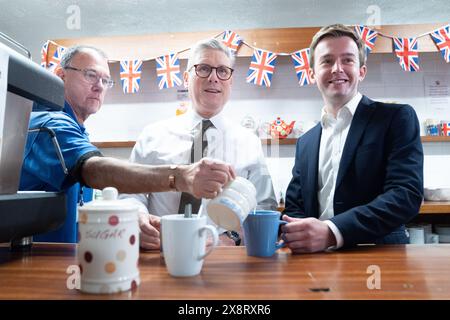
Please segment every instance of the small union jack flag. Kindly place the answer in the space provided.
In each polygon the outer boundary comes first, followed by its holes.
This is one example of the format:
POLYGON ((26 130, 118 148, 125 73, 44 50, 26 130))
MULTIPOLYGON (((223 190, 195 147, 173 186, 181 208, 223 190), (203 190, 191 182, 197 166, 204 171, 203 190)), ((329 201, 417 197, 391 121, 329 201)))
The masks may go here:
POLYGON ((120 77, 122 85, 123 91, 125 93, 134 93, 138 92, 140 84, 141 75, 142 61, 140 60, 129 60, 125 61, 120 61, 120 77))
POLYGON ((378 34, 378 32, 364 26, 355 26, 355 29, 358 34, 363 41, 365 45, 366 52, 366 56, 371 52, 375 45, 375 42, 377 38, 378 34))
POLYGON ((171 54, 169 55, 161 56, 156 59, 156 64, 157 78, 159 89, 170 88, 174 87, 175 85, 178 86, 182 84, 180 73, 180 65, 178 57, 178 54, 171 54))
POLYGON ((255 49, 252 58, 246 80, 247 83, 252 83, 261 86, 265 86, 270 87, 273 74, 275 66, 277 55, 271 52, 259 49, 255 49))
POLYGON ((450 123, 441 123, 441 135, 444 136, 450 136, 450 123))
POLYGON ((310 68, 309 59, 309 48, 306 48, 293 53, 291 55, 294 65, 295 70, 299 81, 300 86, 304 86, 310 84, 311 80, 309 72, 310 68))
POLYGON ((225 31, 223 37, 222 42, 228 47, 229 47, 234 54, 236 53, 240 45, 243 41, 243 40, 237 33, 227 30, 229 31, 225 31))
POLYGON ((49 41, 47 40, 44 44, 41 49, 41 63, 40 65, 45 68, 47 67, 47 63, 48 57, 47 58, 48 52, 49 41))
POLYGON ((443 27, 432 32, 431 35, 436 45, 440 51, 445 61, 448 63, 450 62, 450 25, 448 25, 443 27))
POLYGON ((61 46, 58 46, 55 51, 53 56, 52 57, 48 62, 48 67, 49 71, 54 72, 59 64, 63 55, 66 50, 66 48, 61 46))
POLYGON ((415 71, 419 71, 419 66, 418 47, 416 38, 393 38, 395 52, 399 60, 399 62, 403 70, 408 71, 414 72, 415 71))

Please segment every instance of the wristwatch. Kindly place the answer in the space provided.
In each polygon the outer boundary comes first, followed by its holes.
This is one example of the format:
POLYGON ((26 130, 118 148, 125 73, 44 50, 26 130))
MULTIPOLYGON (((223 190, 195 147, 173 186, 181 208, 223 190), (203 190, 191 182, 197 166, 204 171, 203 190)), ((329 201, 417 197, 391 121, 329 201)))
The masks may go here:
POLYGON ((178 166, 176 165, 170 165, 169 169, 171 173, 170 173, 168 178, 169 180, 169 187, 171 191, 179 191, 176 189, 175 178, 174 170, 176 170, 178 166))
POLYGON ((225 231, 223 234, 227 235, 227 237, 234 241, 236 246, 239 246, 241 243, 241 239, 239 233, 235 231, 225 231))

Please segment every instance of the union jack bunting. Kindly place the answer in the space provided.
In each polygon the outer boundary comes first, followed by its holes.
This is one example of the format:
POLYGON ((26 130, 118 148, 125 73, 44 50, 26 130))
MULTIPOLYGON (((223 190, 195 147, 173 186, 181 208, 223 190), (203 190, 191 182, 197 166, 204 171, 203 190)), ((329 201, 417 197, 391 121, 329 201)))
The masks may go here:
POLYGON ((223 37, 222 42, 228 47, 229 47, 234 54, 236 53, 239 47, 243 40, 237 33, 233 32, 228 30, 229 31, 225 31, 223 37))
POLYGON ((47 67, 47 63, 48 57, 47 58, 48 52, 49 41, 47 40, 44 44, 41 49, 41 63, 40 65, 45 68, 47 67))
POLYGON ((157 78, 159 89, 170 88, 174 87, 175 85, 178 86, 182 84, 180 73, 180 65, 178 57, 178 54, 171 54, 169 55, 161 56, 156 59, 156 64, 157 78))
POLYGON ((67 49, 65 47, 59 46, 58 46, 55 51, 53 55, 49 61, 48 62, 48 67, 49 71, 54 72, 55 72, 56 68, 59 64, 64 53, 67 49))
POLYGON ((418 47, 416 38, 393 38, 394 44, 395 54, 397 55, 400 64, 403 70, 408 71, 414 72, 415 71, 419 71, 419 66, 418 47))
POLYGON ((440 51, 445 61, 448 63, 450 62, 450 25, 448 25, 443 27, 432 32, 431 35, 436 45, 440 51))
POLYGON ((296 74, 299 81, 299 86, 303 86, 307 85, 311 83, 311 80, 309 72, 310 67, 309 60, 309 48, 306 48, 293 53, 291 55, 293 61, 296 74))
POLYGON ((366 52, 366 56, 371 52, 375 45, 375 42, 377 38, 378 34, 378 32, 364 26, 355 26, 355 29, 358 34, 363 41, 365 45, 366 52))
POLYGON ((124 61, 120 61, 120 77, 122 85, 123 91, 125 93, 134 93, 138 92, 140 84, 141 75, 142 61, 140 60, 128 60, 124 61))
POLYGON ((271 52, 259 49, 255 49, 252 58, 246 80, 247 83, 252 83, 257 85, 262 86, 270 87, 273 74, 277 57, 276 53, 271 52))

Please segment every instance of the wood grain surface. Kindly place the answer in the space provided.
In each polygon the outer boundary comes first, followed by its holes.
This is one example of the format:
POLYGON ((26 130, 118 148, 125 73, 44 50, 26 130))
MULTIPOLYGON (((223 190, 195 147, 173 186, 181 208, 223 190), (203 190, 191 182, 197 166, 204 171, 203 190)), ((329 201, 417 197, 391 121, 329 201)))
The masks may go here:
POLYGON ((31 254, 11 253, 7 247, 0 247, 0 299, 178 299, 221 299, 225 300, 244 299, 286 300, 326 299, 450 299, 450 245, 363 246, 349 250, 314 254, 292 255, 288 249, 283 249, 270 258, 248 257, 244 247, 218 247, 205 261, 200 275, 187 278, 174 278, 167 273, 164 262, 158 252, 141 252, 139 265, 141 280, 140 286, 134 291, 108 295, 99 295, 85 294, 75 289, 69 290, 65 284, 69 276, 66 271, 69 266, 77 264, 76 253, 76 245, 60 244, 34 244, 31 254), (373 265, 380 270, 380 289, 369 289, 366 283, 374 283, 371 279, 373 265))

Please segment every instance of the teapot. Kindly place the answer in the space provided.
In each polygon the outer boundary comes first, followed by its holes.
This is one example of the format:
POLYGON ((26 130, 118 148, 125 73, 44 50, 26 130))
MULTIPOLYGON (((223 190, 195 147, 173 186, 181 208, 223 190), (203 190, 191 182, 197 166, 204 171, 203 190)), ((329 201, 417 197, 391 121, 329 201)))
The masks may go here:
POLYGON ((292 132, 295 122, 296 121, 293 121, 288 125, 285 121, 280 119, 280 117, 277 117, 277 119, 273 121, 270 125, 269 131, 273 139, 282 139, 287 138, 290 133, 292 132))

